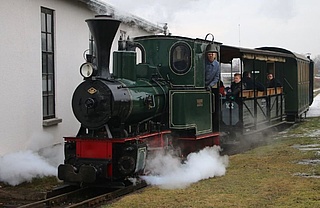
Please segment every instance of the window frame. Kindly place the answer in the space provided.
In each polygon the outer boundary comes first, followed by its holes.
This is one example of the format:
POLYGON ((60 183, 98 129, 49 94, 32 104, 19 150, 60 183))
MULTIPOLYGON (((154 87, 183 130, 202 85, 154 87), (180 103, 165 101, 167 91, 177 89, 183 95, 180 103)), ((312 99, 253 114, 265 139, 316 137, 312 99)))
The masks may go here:
POLYGON ((43 120, 52 119, 56 117, 55 89, 55 50, 54 46, 55 41, 54 20, 54 10, 43 7, 41 7, 41 51, 42 57, 41 55, 42 69, 42 92, 43 120))
POLYGON ((173 71, 175 73, 179 75, 183 75, 189 72, 191 68, 192 62, 192 51, 190 45, 185 42, 177 42, 171 47, 170 52, 170 64, 173 71), (180 47, 186 49, 182 52, 185 54, 179 54, 176 50, 180 47), (179 62, 180 61, 185 61, 185 66, 180 66, 175 63, 179 62), (181 55, 185 55, 185 57, 183 58, 177 58, 178 54, 181 55), (186 59, 188 60, 185 60, 186 59))

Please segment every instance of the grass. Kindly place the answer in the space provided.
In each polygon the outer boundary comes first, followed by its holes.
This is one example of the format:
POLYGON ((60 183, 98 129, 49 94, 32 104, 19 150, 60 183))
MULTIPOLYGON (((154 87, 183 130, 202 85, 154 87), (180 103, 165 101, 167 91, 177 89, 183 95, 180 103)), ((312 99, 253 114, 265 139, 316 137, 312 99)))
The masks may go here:
POLYGON ((319 165, 302 165, 297 162, 305 159, 320 159, 320 153, 316 151, 302 151, 293 147, 293 145, 320 144, 320 136, 316 134, 319 127, 320 118, 307 119, 307 120, 293 128, 286 133, 281 135, 265 146, 259 147, 245 153, 229 157, 229 165, 225 176, 212 178, 195 183, 185 189, 165 190, 154 187, 149 187, 139 192, 128 195, 111 204, 103 206, 106 208, 119 208, 128 207, 133 208, 168 207, 192 207, 196 208, 211 207, 221 208, 230 207, 244 208, 251 207, 284 207, 303 208, 308 207, 312 208, 320 207, 320 178, 296 176, 299 172, 308 175, 315 175, 320 177, 320 169, 319 165))

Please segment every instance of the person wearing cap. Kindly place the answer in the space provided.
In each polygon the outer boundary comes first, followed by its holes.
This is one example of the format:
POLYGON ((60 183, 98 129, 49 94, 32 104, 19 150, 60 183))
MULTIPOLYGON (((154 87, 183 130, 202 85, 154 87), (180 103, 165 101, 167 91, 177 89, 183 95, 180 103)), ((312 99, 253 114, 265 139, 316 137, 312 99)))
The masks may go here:
POLYGON ((213 44, 209 44, 206 49, 206 54, 205 73, 205 85, 208 90, 209 90, 214 86, 216 85, 219 80, 220 74, 220 69, 219 62, 215 59, 217 59, 217 54, 218 52, 216 48, 213 44))
POLYGON ((268 73, 267 76, 267 87, 270 88, 282 87, 282 85, 279 80, 275 79, 272 73, 268 73))

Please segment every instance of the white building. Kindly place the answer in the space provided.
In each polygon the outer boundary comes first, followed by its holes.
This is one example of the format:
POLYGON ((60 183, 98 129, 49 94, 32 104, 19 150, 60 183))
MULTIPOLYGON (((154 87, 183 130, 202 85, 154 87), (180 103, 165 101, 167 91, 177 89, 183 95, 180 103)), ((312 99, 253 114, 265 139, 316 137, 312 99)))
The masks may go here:
POLYGON ((89 47, 89 30, 85 20, 93 17, 97 14, 112 14, 115 18, 125 21, 121 24, 114 41, 113 49, 117 49, 117 39, 125 33, 131 37, 139 35, 155 34, 161 32, 161 28, 142 19, 127 14, 122 16, 116 13, 115 9, 110 6, 95 0, 2 0, 0 10, 0 55, 0 66, 1 70, 0 83, 1 94, 0 109, 0 156, 5 154, 22 150, 46 147, 55 144, 63 144, 63 136, 72 136, 76 134, 80 126, 79 122, 74 117, 71 106, 71 100, 73 92, 82 79, 79 73, 79 66, 84 62, 83 53, 89 47))

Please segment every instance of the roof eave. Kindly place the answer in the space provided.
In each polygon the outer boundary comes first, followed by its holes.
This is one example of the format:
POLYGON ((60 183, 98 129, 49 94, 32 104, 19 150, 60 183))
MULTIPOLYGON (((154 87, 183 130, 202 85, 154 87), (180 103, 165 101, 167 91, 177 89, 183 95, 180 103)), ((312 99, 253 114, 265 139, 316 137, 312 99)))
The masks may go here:
POLYGON ((131 14, 126 13, 124 17, 124 15, 119 15, 116 9, 110 5, 99 0, 77 0, 79 1, 86 4, 90 10, 100 15, 101 15, 105 14, 110 15, 114 18, 117 19, 130 26, 136 26, 141 29, 154 34, 161 33, 163 32, 163 28, 148 21, 138 17, 131 14))

